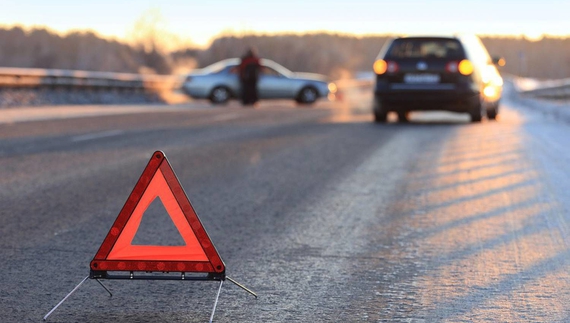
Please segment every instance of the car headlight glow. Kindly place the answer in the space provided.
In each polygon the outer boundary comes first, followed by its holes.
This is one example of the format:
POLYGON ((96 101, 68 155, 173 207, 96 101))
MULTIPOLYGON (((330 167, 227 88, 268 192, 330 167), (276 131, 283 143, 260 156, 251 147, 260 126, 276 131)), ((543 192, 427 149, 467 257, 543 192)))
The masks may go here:
POLYGON ((330 83, 329 82, 328 87, 330 93, 335 93, 337 92, 337 88, 336 84, 332 83, 330 83))
POLYGON ((498 88, 494 86, 490 85, 486 85, 483 91, 484 96, 491 99, 497 98, 499 94, 498 88))

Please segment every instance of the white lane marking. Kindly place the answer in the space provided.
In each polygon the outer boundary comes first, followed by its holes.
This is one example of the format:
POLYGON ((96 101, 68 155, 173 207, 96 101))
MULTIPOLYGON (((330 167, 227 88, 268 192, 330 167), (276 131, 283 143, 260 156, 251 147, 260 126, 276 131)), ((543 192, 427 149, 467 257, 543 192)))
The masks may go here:
POLYGON ((235 119, 239 118, 239 114, 233 113, 234 114, 220 115, 216 116, 211 119, 213 121, 226 121, 235 119))
POLYGON ((111 130, 109 131, 101 132, 82 135, 72 137, 71 141, 76 142, 90 140, 102 138, 115 136, 120 135, 124 133, 124 131, 120 130, 111 130))

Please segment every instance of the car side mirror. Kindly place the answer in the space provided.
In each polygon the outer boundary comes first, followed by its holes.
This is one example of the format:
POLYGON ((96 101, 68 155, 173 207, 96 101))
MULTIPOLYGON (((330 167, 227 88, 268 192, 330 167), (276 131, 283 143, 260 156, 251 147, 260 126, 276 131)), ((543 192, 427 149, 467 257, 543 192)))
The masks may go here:
POLYGON ((506 65, 506 60, 502 57, 498 56, 494 56, 492 59, 493 64, 496 65, 501 66, 501 67, 506 65))

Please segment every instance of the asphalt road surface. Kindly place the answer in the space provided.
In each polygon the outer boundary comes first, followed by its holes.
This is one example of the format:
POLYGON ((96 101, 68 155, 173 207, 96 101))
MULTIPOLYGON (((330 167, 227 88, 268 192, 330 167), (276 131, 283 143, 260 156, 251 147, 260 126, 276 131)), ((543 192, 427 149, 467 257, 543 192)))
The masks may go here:
MULTIPOLYGON (((89 273, 89 265, 154 150, 164 151, 227 267, 227 274, 258 293, 258 300, 227 281, 223 286, 214 322, 570 322, 570 124, 533 112, 505 99, 499 121, 470 124, 467 116, 442 113, 415 113, 410 124, 373 124, 366 96, 359 99, 358 94, 342 103, 321 102, 315 108, 299 108, 287 102, 264 102, 255 109, 244 109, 235 104, 224 107, 191 104, 173 107, 136 107, 111 115, 113 107, 89 107, 100 112, 64 114, 8 120, 0 126, 0 322, 37 322, 89 273)), ((214 282, 103 281, 114 294, 111 298, 95 281, 89 280, 47 319, 51 322, 208 322, 218 285, 214 282)), ((177 244, 176 231, 160 208, 142 218, 140 243, 177 244)))

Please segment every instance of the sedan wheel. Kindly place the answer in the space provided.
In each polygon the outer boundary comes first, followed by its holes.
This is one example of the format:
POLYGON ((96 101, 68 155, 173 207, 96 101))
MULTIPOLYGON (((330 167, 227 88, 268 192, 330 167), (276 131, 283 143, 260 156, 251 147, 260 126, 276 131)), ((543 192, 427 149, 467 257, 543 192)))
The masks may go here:
POLYGON ((386 108, 379 98, 374 98, 373 105, 374 122, 379 123, 383 123, 387 121, 387 112, 386 108))
POLYGON ((311 104, 315 102, 317 100, 318 96, 317 90, 311 87, 307 87, 302 89, 297 99, 298 104, 299 103, 306 104, 311 104))
POLYGON ((212 103, 216 104, 220 104, 227 103, 229 100, 231 96, 229 89, 225 87, 220 86, 213 89, 211 93, 209 98, 212 103))
POLYGON ((470 112, 470 116, 471 122, 476 123, 481 122, 483 115, 482 104, 480 103, 476 103, 478 104, 473 105, 470 112))
POLYGON ((496 120, 496 119, 498 112, 498 104, 496 105, 494 105, 488 109, 487 109, 486 113, 489 120, 496 120))

